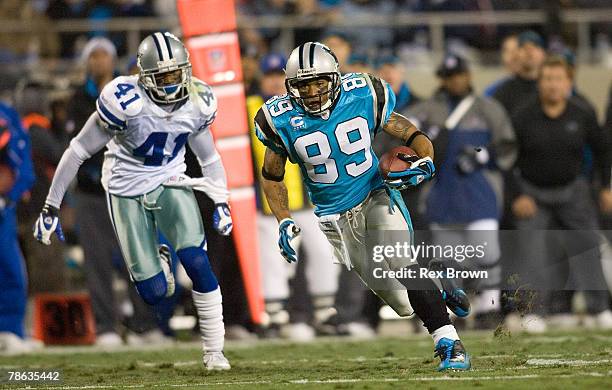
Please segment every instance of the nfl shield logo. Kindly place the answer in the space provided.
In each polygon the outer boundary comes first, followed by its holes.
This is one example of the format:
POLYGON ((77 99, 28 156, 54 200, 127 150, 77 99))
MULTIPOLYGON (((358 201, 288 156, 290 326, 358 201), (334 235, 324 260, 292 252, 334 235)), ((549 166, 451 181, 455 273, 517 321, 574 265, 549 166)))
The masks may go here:
POLYGON ((226 70, 227 66, 227 58, 224 50, 220 49, 214 49, 209 52, 208 56, 209 62, 208 60, 209 69, 213 72, 218 72, 226 70))

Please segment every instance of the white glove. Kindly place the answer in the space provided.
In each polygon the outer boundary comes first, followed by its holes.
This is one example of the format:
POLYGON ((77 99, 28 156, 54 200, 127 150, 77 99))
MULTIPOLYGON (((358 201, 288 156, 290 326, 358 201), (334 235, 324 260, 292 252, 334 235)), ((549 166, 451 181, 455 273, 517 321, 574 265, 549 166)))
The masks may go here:
POLYGON ((59 209, 49 205, 45 205, 34 225, 33 232, 34 237, 40 242, 46 245, 51 245, 51 237, 55 232, 60 242, 65 240, 58 215, 59 209))
POLYGON ((213 213, 213 225, 216 231, 220 234, 224 236, 228 236, 231 232, 233 228, 233 224, 228 204, 226 203, 219 203, 215 205, 215 209, 213 213))

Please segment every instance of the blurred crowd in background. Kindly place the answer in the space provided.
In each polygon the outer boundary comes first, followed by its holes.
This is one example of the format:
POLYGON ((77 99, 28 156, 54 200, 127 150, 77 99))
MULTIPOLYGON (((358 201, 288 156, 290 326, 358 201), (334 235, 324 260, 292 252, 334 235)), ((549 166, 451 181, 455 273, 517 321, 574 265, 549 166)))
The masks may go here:
MULTIPOLYGON (((474 315, 460 325, 487 330, 503 323, 518 330, 541 332, 552 327, 582 326, 612 329, 610 297, 604 282, 578 277, 570 290, 582 290, 582 308, 578 308, 572 291, 542 294, 527 311, 520 299, 509 299, 499 287, 514 253, 496 238, 499 229, 515 229, 528 232, 523 247, 538 243, 529 231, 549 229, 595 230, 608 227, 612 203, 610 184, 612 98, 607 103, 607 114, 597 116, 595 107, 574 85, 576 59, 570 48, 575 44, 575 34, 558 19, 560 9, 609 7, 609 2, 594 0, 573 1, 315 0, 238 0, 239 16, 257 15, 330 21, 368 15, 391 15, 397 12, 547 9, 550 20, 542 26, 503 27, 485 26, 446 27, 447 55, 431 65, 431 77, 438 86, 427 94, 417 95, 405 77, 412 57, 429 51, 427 39, 420 28, 354 28, 338 26, 294 30, 294 43, 319 39, 336 53, 343 72, 369 72, 389 82, 397 96, 396 111, 407 116, 432 138, 437 152, 438 178, 423 189, 404 191, 416 230, 433 231, 432 239, 447 242, 446 230, 489 232, 487 239, 498 247, 478 266, 494 275, 486 285, 469 286, 474 292, 474 315), (506 74, 478 95, 472 84, 473 53, 494 50, 506 74), (448 118, 469 97, 469 108, 455 123, 448 124, 448 118), (474 153, 474 146, 481 146, 485 153, 474 153), (534 129, 546 134, 534 138, 534 129)), ((92 111, 101 88, 119 74, 136 74, 135 53, 128 53, 125 33, 104 31, 51 33, 44 28, 58 20, 77 19, 102 20, 119 17, 174 16, 174 2, 161 0, 5 0, 0 3, 0 20, 22 21, 32 27, 28 34, 0 34, 0 62, 8 67, 0 82, 3 104, 0 108, 0 164, 20 171, 12 189, 0 182, 0 228, 7 229, 0 240, 0 251, 13 266, 2 269, 4 279, 13 279, 18 288, 27 288, 30 296, 43 292, 89 291, 100 345, 166 343, 175 336, 170 317, 193 314, 188 288, 178 289, 173 298, 156 308, 147 307, 132 287, 107 216, 104 193, 100 181, 103 152, 84 163, 61 211, 61 219, 67 240, 44 248, 31 238, 31 227, 41 208, 60 157, 92 111), (7 239, 12 228, 18 232, 20 249, 7 239), (68 61, 68 66, 40 70, 43 63, 53 68, 54 61, 68 61), (27 269, 21 266, 19 251, 23 253, 27 269)), ((258 223, 266 314, 264 326, 254 326, 250 321, 233 239, 219 236, 206 225, 209 255, 224 294, 224 312, 228 338, 282 337, 304 341, 320 335, 375 336, 381 319, 393 318, 375 295, 363 288, 356 276, 332 264, 330 251, 310 209, 297 167, 289 168, 286 177, 292 211, 308 236, 300 265, 287 267, 276 250, 276 224, 258 189, 258 223)), ((284 70, 286 54, 278 29, 249 27, 247 23, 239 28, 249 123, 261 104, 272 96, 285 93, 284 70)), ((24 303, 13 300, 12 305, 0 304, 0 317, 8 311, 7 320, 0 320, 0 333, 24 337, 23 325, 10 322, 22 315, 24 303)), ((610 22, 592 26, 592 47, 605 53, 590 60, 605 66, 604 55, 610 55, 610 22)), ((197 195, 205 223, 210 223, 213 205, 204 195, 197 195)), ((382 135, 373 145, 378 156, 398 144, 382 135)), ((195 156, 187 154, 188 173, 197 177, 199 169, 195 156)), ((253 141, 254 166, 261 166, 262 146, 253 141)), ((595 249, 602 238, 585 235, 578 240, 595 249)), ((583 268, 600 267, 601 252, 596 253, 583 268)), ((466 243, 474 239, 467 233, 454 238, 466 243)), ((584 252, 584 248, 565 248, 570 255, 584 252)), ((189 279, 178 277, 185 288, 189 279)), ((424 331, 415 321, 414 331, 424 331)))

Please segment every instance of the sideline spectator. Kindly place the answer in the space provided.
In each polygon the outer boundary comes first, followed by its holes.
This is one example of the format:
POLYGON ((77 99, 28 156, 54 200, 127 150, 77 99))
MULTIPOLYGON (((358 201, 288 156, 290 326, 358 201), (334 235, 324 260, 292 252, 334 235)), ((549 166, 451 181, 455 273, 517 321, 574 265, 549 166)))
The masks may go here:
POLYGON ((533 96, 536 92, 537 79, 540 67, 545 58, 546 54, 544 46, 544 41, 540 35, 533 31, 525 31, 518 36, 520 67, 519 72, 515 75, 501 84, 495 91, 492 96, 500 102, 510 116, 512 116, 517 108, 526 100, 533 96))
POLYGON ((373 68, 369 57, 365 54, 353 52, 348 59, 346 69, 344 73, 352 73, 350 72, 359 73, 375 73, 373 68))
MULTIPOLYGON (((609 135, 599 127, 594 113, 570 98, 573 78, 572 69, 562 57, 549 57, 543 64, 538 81, 539 94, 517 110, 512 118, 519 145, 519 154, 517 162, 517 177, 512 189, 512 210, 516 220, 520 242, 518 260, 521 268, 521 277, 532 286, 544 290, 579 290, 584 292, 589 316, 591 320, 603 329, 612 329, 612 313, 609 309, 607 287, 603 279, 600 259, 597 210, 591 196, 591 186, 581 173, 585 147, 589 145, 593 152, 595 172, 600 177, 602 188, 599 192, 599 199, 602 211, 609 214, 612 210, 612 193, 610 189, 610 144, 609 135), (565 251, 569 260, 552 259, 550 240, 555 238, 565 251), (544 230, 556 228, 571 230, 560 238, 552 236, 544 230)), ((535 309, 537 314, 527 316, 522 320, 528 331, 543 332, 547 327, 541 316, 550 314, 549 293, 543 290, 535 309)))
POLYGON ((352 51, 352 47, 350 42, 347 37, 343 34, 338 32, 330 32, 323 38, 322 43, 329 47, 331 51, 335 54, 338 60, 341 69, 347 69, 346 67, 352 51))
POLYGON ((449 54, 443 60, 436 73, 440 80, 440 87, 429 100, 411 106, 408 117, 415 117, 419 127, 429 135, 436 147, 437 175, 423 191, 423 202, 426 206, 426 218, 432 231, 433 241, 441 245, 487 244, 484 258, 467 257, 462 264, 465 268, 487 270, 489 277, 465 286, 479 291, 473 304, 473 312, 476 316, 476 328, 490 328, 496 326, 495 320, 499 320, 501 271, 498 229, 502 210, 503 182, 501 171, 507 171, 514 165, 517 151, 515 138, 511 123, 504 109, 497 101, 475 95, 471 82, 471 74, 466 61, 457 55, 449 54))
POLYGON ((31 293, 47 292, 65 292, 67 288, 63 251, 65 247, 58 239, 49 246, 43 247, 31 238, 31 230, 40 210, 44 205, 45 201, 55 169, 69 141, 67 133, 54 132, 51 122, 45 114, 48 112, 46 93, 42 85, 30 83, 17 93, 16 106, 23 118, 22 123, 31 140, 32 158, 37 179, 32 188, 28 201, 21 204, 18 211, 20 231, 23 238, 23 248, 28 270, 29 287, 31 293))
POLYGON ((16 205, 22 197, 31 187, 35 179, 32 165, 29 138, 22 128, 17 112, 0 102, 0 283, 2 290, 0 297, 0 354, 14 354, 31 352, 41 347, 40 343, 25 339, 24 321, 27 301, 27 284, 24 260, 18 242, 16 205))
POLYGON ((494 82, 486 88, 483 94, 488 97, 492 97, 496 91, 498 87, 513 77, 515 77, 519 74, 521 66, 519 43, 519 39, 517 34, 510 34, 503 39, 501 47, 501 62, 507 74, 506 76, 494 82))

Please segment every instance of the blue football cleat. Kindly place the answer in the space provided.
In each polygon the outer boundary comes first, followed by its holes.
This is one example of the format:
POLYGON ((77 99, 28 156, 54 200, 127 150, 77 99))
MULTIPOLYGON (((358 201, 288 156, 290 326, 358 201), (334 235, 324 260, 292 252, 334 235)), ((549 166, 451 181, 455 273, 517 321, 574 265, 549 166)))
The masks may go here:
POLYGON ((447 306, 453 313, 459 317, 465 317, 469 315, 471 307, 469 300, 467 295, 463 289, 456 287, 445 289, 442 292, 442 296, 447 306))
POLYGON ((439 280, 442 286, 442 296, 448 308, 458 317, 465 317, 469 315, 471 307, 468 296, 462 288, 458 286, 455 280, 446 277, 446 266, 443 261, 435 260, 430 263, 430 269, 440 271, 445 275, 441 278, 439 280))
POLYGON ((442 338, 437 344, 435 348, 435 353, 434 357, 440 357, 441 361, 438 367, 438 371, 453 370, 470 370, 471 365, 469 356, 460 340, 451 340, 447 338, 442 338))

